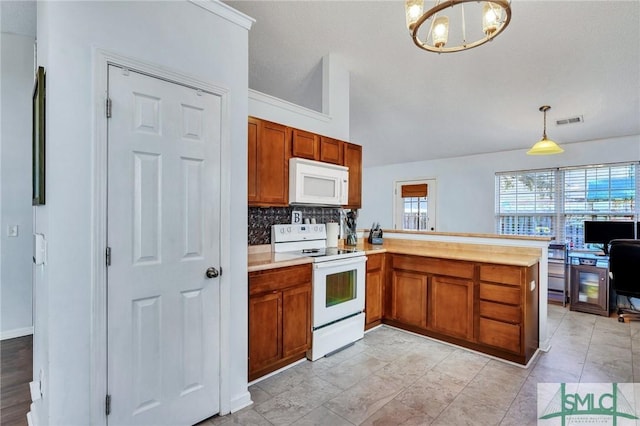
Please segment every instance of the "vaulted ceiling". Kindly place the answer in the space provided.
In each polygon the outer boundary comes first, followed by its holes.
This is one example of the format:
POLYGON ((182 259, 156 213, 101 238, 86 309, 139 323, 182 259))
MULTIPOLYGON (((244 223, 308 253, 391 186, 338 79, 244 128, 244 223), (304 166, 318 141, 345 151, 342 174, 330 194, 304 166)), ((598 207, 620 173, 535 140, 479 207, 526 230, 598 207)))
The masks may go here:
POLYGON ((429 53, 415 47, 405 26, 404 1, 242 1, 224 2, 257 20, 249 34, 249 87, 312 109, 321 110, 321 58, 330 53, 350 72, 350 141, 363 145, 364 167, 509 150, 525 150, 542 137, 543 115, 537 110, 542 104, 552 105, 547 117, 547 134, 559 144, 640 134, 640 0, 622 1, 512 1, 512 20, 505 32, 486 45, 463 52, 448 54, 429 53), (555 120, 583 116, 583 123, 558 126, 555 120))

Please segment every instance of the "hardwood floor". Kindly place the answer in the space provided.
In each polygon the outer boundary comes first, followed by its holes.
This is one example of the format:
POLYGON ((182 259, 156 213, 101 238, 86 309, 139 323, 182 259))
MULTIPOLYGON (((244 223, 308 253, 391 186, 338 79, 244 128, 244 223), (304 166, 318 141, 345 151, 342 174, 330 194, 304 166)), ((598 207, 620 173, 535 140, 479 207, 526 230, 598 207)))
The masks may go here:
POLYGON ((29 383, 32 379, 32 335, 0 341, 0 426, 17 426, 28 425, 26 416, 30 406, 31 401, 29 387, 29 383))

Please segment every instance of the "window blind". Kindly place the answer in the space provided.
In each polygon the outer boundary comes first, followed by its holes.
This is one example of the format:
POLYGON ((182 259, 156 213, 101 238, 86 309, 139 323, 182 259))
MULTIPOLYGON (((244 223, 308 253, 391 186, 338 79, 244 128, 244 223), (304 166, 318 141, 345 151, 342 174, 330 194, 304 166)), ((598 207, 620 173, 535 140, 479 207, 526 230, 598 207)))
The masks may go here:
POLYGON ((401 190, 401 195, 403 198, 412 197, 426 197, 428 194, 428 184, 409 184, 407 185, 402 185, 401 190))
POLYGON ((612 164, 537 170, 530 170, 496 173, 496 232, 503 234, 532 235, 547 235, 555 237, 556 241, 569 243, 572 248, 584 248, 583 233, 583 224, 585 220, 635 220, 638 216, 638 208, 636 200, 640 191, 637 175, 638 163, 619 163, 612 164))

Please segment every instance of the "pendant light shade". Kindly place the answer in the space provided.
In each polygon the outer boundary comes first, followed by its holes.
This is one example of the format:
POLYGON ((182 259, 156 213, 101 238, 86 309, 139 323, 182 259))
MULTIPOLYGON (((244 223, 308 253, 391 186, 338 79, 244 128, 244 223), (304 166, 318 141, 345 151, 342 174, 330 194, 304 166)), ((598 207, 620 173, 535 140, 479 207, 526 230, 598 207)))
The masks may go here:
POLYGON ((545 105, 538 108, 544 115, 544 127, 542 139, 533 145, 533 147, 526 153, 529 155, 545 155, 558 154, 564 152, 564 149, 557 145, 557 143, 552 140, 548 139, 546 133, 546 111, 550 109, 550 106, 545 105))

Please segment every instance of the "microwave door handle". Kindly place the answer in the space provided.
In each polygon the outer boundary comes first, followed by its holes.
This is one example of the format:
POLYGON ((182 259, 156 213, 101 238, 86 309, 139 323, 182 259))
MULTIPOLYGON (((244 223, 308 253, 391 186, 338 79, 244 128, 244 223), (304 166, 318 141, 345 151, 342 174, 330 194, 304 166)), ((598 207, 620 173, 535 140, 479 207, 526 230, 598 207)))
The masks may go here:
POLYGON ((342 179, 341 184, 341 200, 346 204, 348 204, 348 181, 344 179, 342 179))
POLYGON ((360 256, 356 257, 342 260, 338 260, 325 262, 314 263, 314 269, 320 269, 338 267, 352 265, 356 265, 360 263, 365 263, 367 259, 365 256, 360 256))

